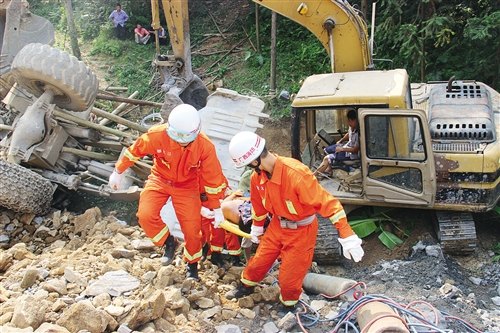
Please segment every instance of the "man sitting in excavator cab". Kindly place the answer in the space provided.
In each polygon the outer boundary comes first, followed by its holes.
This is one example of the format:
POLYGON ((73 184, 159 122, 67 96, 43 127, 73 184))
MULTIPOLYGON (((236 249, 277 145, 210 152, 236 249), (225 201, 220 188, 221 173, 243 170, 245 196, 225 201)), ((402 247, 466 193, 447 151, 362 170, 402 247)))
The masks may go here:
POLYGON ((356 110, 352 109, 347 112, 347 120, 349 127, 348 132, 339 140, 336 143, 324 148, 324 150, 327 155, 324 157, 322 162, 313 174, 317 177, 323 177, 330 174, 333 168, 337 168, 346 169, 346 167, 351 167, 348 165, 359 161, 359 125, 357 119, 356 110))

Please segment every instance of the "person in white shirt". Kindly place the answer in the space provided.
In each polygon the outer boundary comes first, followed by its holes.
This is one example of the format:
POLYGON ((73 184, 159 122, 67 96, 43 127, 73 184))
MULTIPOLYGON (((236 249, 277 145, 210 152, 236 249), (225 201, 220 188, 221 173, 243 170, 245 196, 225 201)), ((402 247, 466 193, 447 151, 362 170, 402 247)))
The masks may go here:
POLYGON ((350 110, 347 114, 349 129, 347 133, 338 141, 336 143, 325 148, 325 152, 327 153, 319 167, 312 173, 316 176, 321 175, 332 170, 332 165, 334 165, 345 160, 354 160, 359 159, 359 133, 357 117, 355 110, 350 110))

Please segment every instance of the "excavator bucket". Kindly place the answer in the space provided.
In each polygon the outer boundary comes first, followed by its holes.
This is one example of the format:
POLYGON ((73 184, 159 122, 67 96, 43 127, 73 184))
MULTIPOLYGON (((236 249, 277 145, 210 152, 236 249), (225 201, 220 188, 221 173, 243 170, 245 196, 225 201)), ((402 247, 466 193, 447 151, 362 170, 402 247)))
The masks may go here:
POLYGON ((32 14, 29 10, 29 5, 27 1, 19 0, 2 0, 0 4, 0 77, 10 72, 12 62, 17 53, 26 45, 30 43, 39 43, 52 45, 54 41, 54 27, 47 19, 32 14))

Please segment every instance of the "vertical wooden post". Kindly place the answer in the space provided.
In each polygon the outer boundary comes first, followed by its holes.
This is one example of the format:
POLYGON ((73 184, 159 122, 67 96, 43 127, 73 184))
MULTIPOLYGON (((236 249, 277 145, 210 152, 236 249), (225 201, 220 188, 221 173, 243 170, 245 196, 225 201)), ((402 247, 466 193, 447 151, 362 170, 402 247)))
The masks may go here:
POLYGON ((81 53, 79 48, 76 29, 73 16, 72 1, 70 0, 66 0, 65 4, 66 10, 67 21, 68 27, 68 31, 70 36, 72 52, 74 56, 80 60, 81 60, 81 53))
POLYGON ((260 45, 260 14, 259 8, 261 7, 257 4, 255 4, 255 17, 256 23, 255 21, 256 27, 256 47, 258 53, 259 51, 259 54, 261 50, 260 45))
POLYGON ((277 21, 277 14, 273 10, 272 14, 271 31, 271 62, 270 85, 270 94, 275 96, 276 92, 276 43, 277 21))

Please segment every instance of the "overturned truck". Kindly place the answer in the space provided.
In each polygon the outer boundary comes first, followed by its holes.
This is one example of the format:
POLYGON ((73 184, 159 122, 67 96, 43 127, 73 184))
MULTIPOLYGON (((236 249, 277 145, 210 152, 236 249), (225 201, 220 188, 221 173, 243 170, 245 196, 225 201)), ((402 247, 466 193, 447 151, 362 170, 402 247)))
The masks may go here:
MULTIPOLYGON (((19 0, 13 0, 0 3, 2 36, 1 65, 2 98, 3 104, 0 110, 0 205, 18 212, 40 214, 46 213, 50 207, 55 189, 77 190, 120 200, 136 200, 153 162, 146 159, 135 165, 127 174, 130 187, 123 191, 112 191, 107 185, 107 180, 119 156, 138 136, 147 131, 146 127, 112 113, 105 112, 93 105, 98 93, 98 81, 95 74, 82 62, 67 53, 49 46, 54 42, 54 29, 47 20, 30 13, 27 2, 19 0), (106 125, 115 123, 121 125, 120 129, 106 125)), ((214 140, 225 174, 234 186, 239 178, 239 172, 231 166, 227 151, 227 145, 232 135, 242 130, 253 130, 260 127, 259 118, 268 116, 263 113, 264 103, 257 98, 242 96, 231 90, 219 89, 206 99, 206 104, 200 111, 203 123, 203 130, 214 140)))

